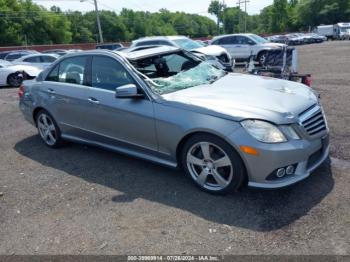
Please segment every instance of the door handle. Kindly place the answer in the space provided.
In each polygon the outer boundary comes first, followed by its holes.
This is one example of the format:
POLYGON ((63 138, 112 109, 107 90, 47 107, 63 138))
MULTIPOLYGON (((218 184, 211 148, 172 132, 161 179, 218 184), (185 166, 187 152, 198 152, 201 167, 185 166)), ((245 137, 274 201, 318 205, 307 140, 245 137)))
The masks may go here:
POLYGON ((47 92, 48 90, 48 93, 53 94, 55 94, 55 90, 51 88, 48 88, 47 92))
POLYGON ((95 104, 99 104, 100 103, 99 100, 96 99, 92 97, 90 97, 89 96, 88 101, 95 104))

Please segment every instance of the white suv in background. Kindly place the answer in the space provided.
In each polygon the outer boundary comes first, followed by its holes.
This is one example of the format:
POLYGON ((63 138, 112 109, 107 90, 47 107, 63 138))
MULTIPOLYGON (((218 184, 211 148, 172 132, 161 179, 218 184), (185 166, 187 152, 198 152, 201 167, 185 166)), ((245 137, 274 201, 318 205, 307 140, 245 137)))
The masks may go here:
POLYGON ((211 42, 211 45, 217 45, 222 47, 226 49, 234 59, 239 60, 246 60, 252 55, 254 56, 256 61, 258 61, 261 65, 265 61, 266 55, 266 51, 273 49, 281 48, 286 45, 278 43, 272 43, 265 39, 257 35, 253 34, 232 34, 230 35, 224 35, 215 37, 211 42))
POLYGON ((185 36, 156 36, 152 37, 147 37, 141 38, 132 42, 131 48, 143 46, 153 46, 164 45, 171 46, 183 49, 191 52, 205 55, 208 60, 211 60, 211 56, 212 57, 216 58, 223 66, 227 71, 233 71, 235 64, 234 60, 226 49, 218 46, 212 46, 210 45, 206 46, 185 36))

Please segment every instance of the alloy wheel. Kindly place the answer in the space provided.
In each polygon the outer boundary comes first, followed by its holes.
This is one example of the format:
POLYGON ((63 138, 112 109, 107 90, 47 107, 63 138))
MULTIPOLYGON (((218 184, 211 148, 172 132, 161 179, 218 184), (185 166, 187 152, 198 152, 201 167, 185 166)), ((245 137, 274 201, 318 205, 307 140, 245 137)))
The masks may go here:
POLYGON ((43 113, 39 115, 37 123, 39 132, 41 137, 47 145, 52 146, 56 143, 57 139, 57 134, 55 126, 51 118, 51 117, 44 113, 43 113))
POLYGON ((232 163, 229 157, 225 151, 217 145, 207 142, 200 142, 195 144, 188 150, 186 159, 187 161, 187 167, 191 175, 195 182, 202 187, 208 190, 213 191, 219 191, 227 187, 231 183, 233 176, 233 168, 232 163))

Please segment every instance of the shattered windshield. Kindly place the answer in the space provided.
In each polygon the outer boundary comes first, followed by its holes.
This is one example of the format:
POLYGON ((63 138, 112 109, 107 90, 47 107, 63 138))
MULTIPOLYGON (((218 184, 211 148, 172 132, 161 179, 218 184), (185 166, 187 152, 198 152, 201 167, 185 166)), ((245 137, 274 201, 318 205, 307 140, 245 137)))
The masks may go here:
POLYGON ((160 94, 165 94, 192 87, 205 84, 209 84, 214 82, 226 74, 223 70, 216 68, 207 62, 202 62, 197 66, 193 68, 186 71, 183 71, 174 76, 166 78, 156 78, 152 80, 158 85, 156 86, 152 85, 151 88, 156 92, 160 94))
POLYGON ((133 65, 142 75, 148 83, 152 90, 156 93, 161 94, 165 94, 200 85, 212 83, 226 74, 226 72, 217 68, 211 64, 198 58, 190 53, 184 51, 180 51, 175 53, 171 53, 145 58, 131 62, 133 65))

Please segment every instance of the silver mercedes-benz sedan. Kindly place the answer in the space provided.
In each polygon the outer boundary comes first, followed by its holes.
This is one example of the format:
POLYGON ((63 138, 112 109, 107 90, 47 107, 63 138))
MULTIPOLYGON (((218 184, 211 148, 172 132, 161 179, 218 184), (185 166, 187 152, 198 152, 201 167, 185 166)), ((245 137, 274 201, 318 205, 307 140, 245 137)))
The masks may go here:
POLYGON ((234 73, 226 73, 189 52, 177 48, 163 46, 127 53, 100 50, 68 54, 57 61, 34 80, 24 82, 19 90, 20 108, 27 120, 36 126, 43 141, 49 147, 56 148, 63 145, 66 140, 97 146, 155 162, 172 167, 182 167, 190 179, 203 190, 213 193, 225 193, 234 191, 244 185, 263 188, 278 188, 290 185, 304 179, 327 158, 329 150, 328 141, 328 129, 324 113, 317 96, 312 90, 303 84, 271 78, 234 73))

